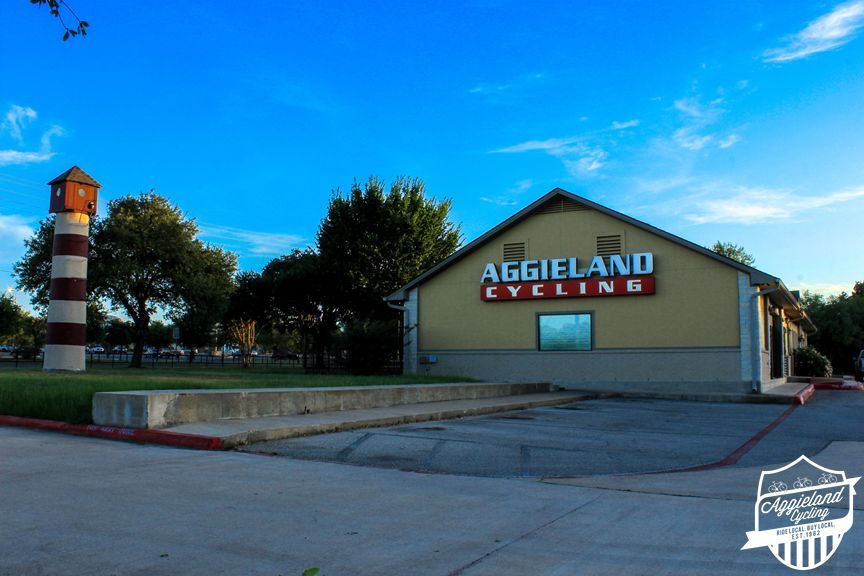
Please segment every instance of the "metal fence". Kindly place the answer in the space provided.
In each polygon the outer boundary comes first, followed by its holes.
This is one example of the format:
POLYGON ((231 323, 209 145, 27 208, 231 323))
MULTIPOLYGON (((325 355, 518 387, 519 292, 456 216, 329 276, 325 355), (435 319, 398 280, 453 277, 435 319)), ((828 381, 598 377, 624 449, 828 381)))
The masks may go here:
MULTIPOLYGON (((142 366, 157 368, 226 368, 242 366, 242 357, 233 355, 194 354, 191 363, 189 355, 147 354, 142 359, 142 366)), ((87 353, 85 359, 87 368, 104 367, 121 367, 128 366, 132 358, 132 353, 112 353, 87 353)), ((302 368, 303 364, 301 357, 276 357, 268 355, 251 356, 254 367, 283 368, 302 368)), ((41 368, 43 361, 42 355, 20 355, 10 354, 0 356, 0 367, 12 368, 16 367, 27 368, 41 368)))

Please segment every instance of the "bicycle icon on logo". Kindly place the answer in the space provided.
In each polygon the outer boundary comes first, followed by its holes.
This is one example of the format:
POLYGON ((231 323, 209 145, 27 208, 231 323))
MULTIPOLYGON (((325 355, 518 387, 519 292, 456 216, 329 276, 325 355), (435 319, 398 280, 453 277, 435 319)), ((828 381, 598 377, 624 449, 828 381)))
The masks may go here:
POLYGON ((772 493, 786 491, 788 488, 787 484, 780 481, 772 481, 767 490, 772 493))
POLYGON ((805 477, 798 477, 794 483, 793 481, 793 488, 798 489, 807 488, 812 486, 812 482, 809 478, 805 477))
POLYGON ((821 485, 830 484, 834 483, 838 481, 837 477, 833 474, 827 473, 823 473, 816 482, 821 485))

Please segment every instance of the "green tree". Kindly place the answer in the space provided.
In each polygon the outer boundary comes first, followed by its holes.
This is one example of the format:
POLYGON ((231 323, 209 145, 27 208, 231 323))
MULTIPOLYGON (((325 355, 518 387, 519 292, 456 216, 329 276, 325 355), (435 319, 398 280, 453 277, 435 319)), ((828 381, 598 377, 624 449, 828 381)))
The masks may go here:
POLYGON ((755 257, 747 251, 744 247, 730 242, 725 242, 717 241, 709 248, 713 251, 721 255, 738 262, 747 266, 755 266, 755 257))
POLYGON ((386 193, 385 181, 372 177, 361 187, 356 181, 347 195, 334 191, 326 215, 319 228, 317 239, 322 265, 330 275, 340 317, 346 320, 356 317, 366 319, 392 318, 392 312, 383 301, 384 297, 455 251, 461 243, 460 227, 450 220, 451 200, 439 201, 426 196, 425 186, 420 179, 397 178, 386 193))
POLYGON ((90 343, 102 343, 106 335, 106 325, 108 318, 104 305, 97 299, 88 299, 87 304, 86 320, 87 324, 86 333, 86 340, 90 343))
POLYGON ((0 341, 9 341, 14 343, 22 329, 25 319, 25 312, 15 301, 11 295, 3 294, 0 298, 0 341))
POLYGON ((204 247, 198 251, 194 273, 190 274, 180 282, 180 305, 173 309, 170 316, 180 331, 180 340, 190 348, 189 360, 190 364, 194 361, 196 348, 210 344, 213 339, 214 328, 225 313, 234 284, 231 272, 236 268, 235 260, 220 248, 204 247))
POLYGON ((373 350, 380 368, 380 359, 387 356, 380 351, 389 348, 391 356, 398 351, 397 329, 400 317, 398 313, 387 306, 383 298, 454 252, 461 243, 460 227, 450 220, 451 200, 438 201, 427 196, 424 184, 420 179, 400 178, 395 180, 387 192, 385 182, 372 176, 362 187, 355 182, 347 196, 336 190, 331 198, 327 214, 320 226, 317 238, 321 269, 326 272, 327 285, 332 291, 329 301, 333 312, 342 324, 342 332, 348 340, 347 349, 352 366, 365 372, 372 370, 369 359, 373 350))
POLYGON ((262 272, 261 279, 269 292, 272 304, 273 318, 282 333, 296 331, 299 336, 304 368, 307 367, 307 356, 311 350, 314 354, 316 368, 323 366, 325 350, 330 342, 330 333, 335 325, 333 286, 332 280, 322 266, 322 258, 315 252, 308 249, 304 251, 295 250, 291 253, 271 261, 262 272))
MULTIPOLYGON (((170 346, 172 342, 173 328, 172 326, 160 320, 153 320, 149 323, 146 338, 146 343, 150 346, 157 348, 164 348, 170 346)), ((133 327, 133 338, 134 336, 134 325, 133 327)))
MULTIPOLYGON (((91 222, 91 243, 88 271, 88 291, 91 298, 104 298, 130 318, 134 326, 133 338, 134 348, 131 366, 140 368, 145 341, 151 317, 161 308, 178 315, 201 308, 212 309, 211 297, 202 286, 223 286, 230 281, 236 268, 236 257, 231 253, 204 243, 196 238, 198 231, 196 224, 165 198, 150 192, 136 196, 126 196, 109 202, 107 217, 91 222)), ((27 251, 15 267, 18 286, 33 293, 34 304, 45 306, 50 279, 50 257, 53 238, 53 223, 46 219, 26 245, 27 251)))
POLYGON ((849 373, 852 368, 852 359, 864 345, 864 283, 855 283, 852 294, 843 293, 827 297, 805 292, 801 299, 803 305, 818 331, 809 337, 809 344, 827 357, 837 373, 849 373))
POLYGON ((128 346, 132 340, 133 336, 134 327, 132 323, 117 316, 112 316, 107 319, 105 327, 105 340, 108 345, 112 347, 117 346, 128 346))

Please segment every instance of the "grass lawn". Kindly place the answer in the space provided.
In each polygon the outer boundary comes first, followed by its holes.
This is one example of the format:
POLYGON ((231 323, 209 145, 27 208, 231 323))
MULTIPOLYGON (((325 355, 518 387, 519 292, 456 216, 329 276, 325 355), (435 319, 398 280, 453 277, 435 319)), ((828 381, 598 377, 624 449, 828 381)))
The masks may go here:
POLYGON ((96 368, 80 374, 45 373, 41 369, 11 368, 0 370, 0 415, 7 415, 55 420, 78 424, 92 423, 91 415, 92 397, 95 392, 133 390, 304 387, 388 385, 466 381, 466 378, 419 376, 355 376, 348 374, 305 374, 302 370, 293 368, 253 369, 232 368, 156 368, 135 370, 127 368, 96 368))

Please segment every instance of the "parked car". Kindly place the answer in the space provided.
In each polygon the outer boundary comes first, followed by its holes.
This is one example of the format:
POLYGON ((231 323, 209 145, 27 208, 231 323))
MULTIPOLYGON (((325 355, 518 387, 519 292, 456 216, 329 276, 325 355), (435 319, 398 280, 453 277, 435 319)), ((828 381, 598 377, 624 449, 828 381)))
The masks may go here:
POLYGON ((105 353, 105 350, 103 346, 98 345, 94 345, 85 349, 87 353, 92 354, 101 354, 105 353))
POLYGON ((129 352, 129 351, 126 346, 120 345, 116 345, 110 350, 114 354, 125 354, 129 352))
POLYGON ((864 349, 861 349, 857 357, 854 362, 854 374, 855 380, 860 382, 864 382, 864 349))
POLYGON ((277 360, 289 359, 290 360, 299 360, 301 356, 297 353, 292 351, 277 351, 279 350, 273 352, 271 356, 272 359, 277 360))

